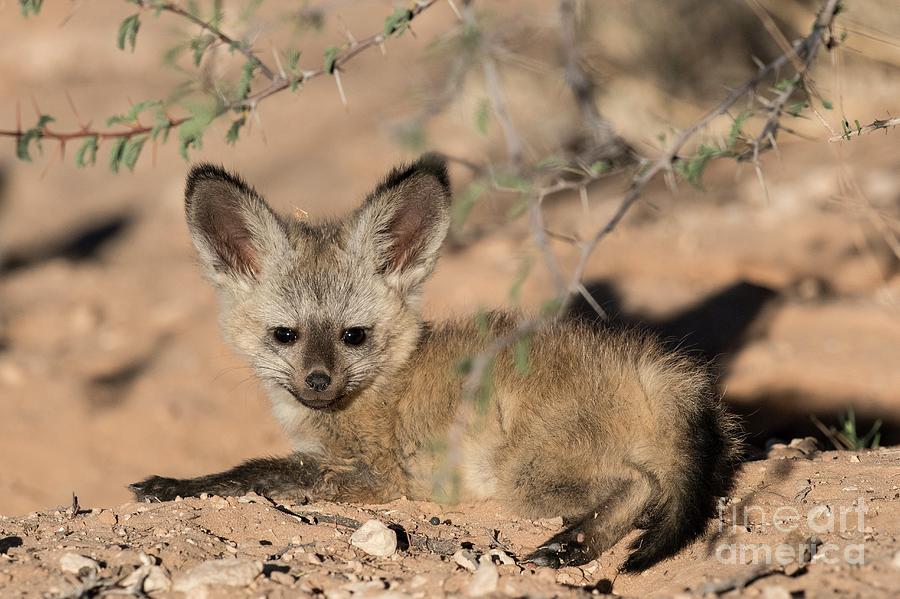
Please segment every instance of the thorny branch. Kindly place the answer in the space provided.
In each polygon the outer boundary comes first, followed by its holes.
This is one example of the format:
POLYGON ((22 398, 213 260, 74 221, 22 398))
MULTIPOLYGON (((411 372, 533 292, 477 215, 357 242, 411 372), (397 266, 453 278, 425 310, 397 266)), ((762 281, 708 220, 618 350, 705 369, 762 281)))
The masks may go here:
POLYGON ((862 126, 857 123, 856 128, 851 128, 849 124, 845 122, 845 129, 843 134, 830 137, 828 142, 848 141, 863 134, 873 132, 879 130, 886 130, 900 125, 900 116, 887 119, 877 119, 867 125, 862 126))
POLYGON ((267 79, 272 80, 276 77, 275 73, 253 53, 251 48, 227 35, 209 21, 205 21, 177 5, 171 2, 161 2, 153 0, 139 0, 139 4, 142 8, 159 10, 173 13, 199 26, 213 35, 229 47, 242 53, 267 79))
MULTIPOLYGON (((151 0, 141 0, 141 6, 145 8, 160 8, 181 16, 209 31, 223 42, 243 53, 270 82, 267 86, 241 100, 226 103, 218 108, 218 115, 231 111, 255 110, 259 102, 273 95, 326 74, 336 75, 341 67, 358 55, 374 46, 383 46, 388 36, 382 31, 359 40, 349 41, 334 57, 330 64, 330 70, 324 67, 301 71, 299 80, 293 80, 283 72, 274 72, 253 54, 250 49, 219 30, 210 23, 196 17, 172 3, 155 3, 151 0)), ((99 140, 116 139, 129 139, 138 135, 150 133, 161 125, 157 122, 156 127, 137 125, 121 130, 106 130, 94 129, 86 125, 74 131, 63 132, 50 129, 46 124, 41 129, 40 138, 57 141, 63 146, 70 140, 94 137, 99 140)), ((411 21, 428 8, 435 4, 438 0, 418 0, 409 11, 407 21, 411 21)), ((175 128, 194 118, 186 117, 168 117, 162 126, 165 130, 175 128)), ((25 133, 19 121, 15 130, 0 130, 0 137, 12 137, 19 141, 25 133)))
POLYGON ((631 151, 627 144, 617 136, 612 126, 598 110, 596 100, 596 85, 586 69, 578 37, 579 0, 560 0, 559 6, 561 37, 565 68, 565 80, 573 95, 589 134, 591 147, 587 148, 588 163, 592 163, 598 160, 619 160, 631 151))
MULTIPOLYGON (((587 295, 582 282, 589 260, 599 243, 616 229, 631 208, 640 198, 645 187, 660 174, 671 173, 681 151, 686 143, 718 117, 726 115, 733 106, 748 94, 753 93, 768 77, 799 57, 802 61, 802 72, 797 73, 797 85, 806 75, 822 45, 830 43, 830 29, 841 8, 840 0, 826 0, 820 9, 809 34, 791 49, 763 67, 751 78, 728 94, 722 101, 689 127, 680 132, 660 157, 643 163, 611 218, 588 239, 581 243, 577 264, 567 284, 562 287, 556 299, 554 311, 522 322, 510 332, 496 339, 482 352, 472 359, 464 387, 464 398, 472 399, 490 372, 491 365, 499 353, 567 312, 576 294, 587 295)), ((543 197, 564 190, 581 189, 598 177, 594 172, 576 181, 562 180, 534 190, 532 197, 532 210, 539 210, 543 197)), ((778 128, 778 120, 783 114, 784 103, 777 104, 770 105, 770 114, 757 141, 758 145, 751 154, 741 155, 738 159, 747 159, 773 147, 771 143, 758 140, 772 140, 778 128)), ((555 263, 555 259, 545 239, 539 236, 535 240, 550 265, 555 263)), ((557 281, 563 277, 556 266, 550 269, 557 281)))
MULTIPOLYGON (((485 87, 498 122, 503 133, 510 165, 517 171, 521 169, 523 161, 524 149, 522 138, 512 121, 496 64, 491 48, 486 46, 487 42, 482 40, 482 47, 480 51, 480 60, 485 82, 485 87)), ((464 0, 463 20, 467 27, 477 28, 477 21, 472 0, 464 0)))

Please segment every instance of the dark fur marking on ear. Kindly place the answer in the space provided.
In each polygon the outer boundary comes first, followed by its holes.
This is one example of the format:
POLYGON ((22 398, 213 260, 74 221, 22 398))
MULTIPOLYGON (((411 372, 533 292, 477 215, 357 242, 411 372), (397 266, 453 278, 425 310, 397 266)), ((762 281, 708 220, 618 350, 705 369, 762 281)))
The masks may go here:
POLYGON ((392 169, 370 194, 368 199, 376 197, 400 185, 405 181, 416 175, 430 176, 437 180, 449 197, 451 192, 446 160, 438 153, 425 153, 415 162, 405 165, 401 165, 392 169))
POLYGON ((234 186, 242 192, 258 197, 260 197, 257 191, 237 174, 226 170, 224 166, 207 163, 200 163, 193 166, 190 170, 186 180, 185 193, 185 207, 187 212, 190 213, 191 203, 198 184, 205 181, 220 181, 234 186))

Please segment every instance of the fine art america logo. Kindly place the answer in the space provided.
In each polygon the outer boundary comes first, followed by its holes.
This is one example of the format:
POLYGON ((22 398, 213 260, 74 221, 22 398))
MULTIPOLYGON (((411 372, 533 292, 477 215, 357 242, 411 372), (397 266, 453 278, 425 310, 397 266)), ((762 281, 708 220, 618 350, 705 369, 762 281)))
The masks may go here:
POLYGON ((868 510, 864 498, 860 497, 850 506, 834 506, 818 504, 802 509, 792 506, 782 506, 774 508, 737 503, 729 506, 724 498, 719 500, 718 510, 720 535, 728 535, 729 542, 724 542, 716 546, 716 557, 721 563, 786 566, 791 563, 812 561, 828 564, 846 563, 853 565, 863 565, 865 558, 864 543, 849 541, 865 532, 865 515, 868 510), (783 533, 785 540, 775 543, 753 543, 746 533, 752 530, 783 533), (822 542, 817 535, 828 535, 848 542, 822 542))

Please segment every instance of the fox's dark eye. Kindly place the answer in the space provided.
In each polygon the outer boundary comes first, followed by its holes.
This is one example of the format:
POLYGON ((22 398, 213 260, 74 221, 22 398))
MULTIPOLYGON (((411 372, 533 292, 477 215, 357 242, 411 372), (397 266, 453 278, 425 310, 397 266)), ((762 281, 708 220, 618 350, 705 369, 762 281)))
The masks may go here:
POLYGON ((366 330, 360 327, 353 327, 345 330, 342 335, 342 340, 346 345, 355 346, 361 345, 366 339, 366 330))
POLYGON ((298 336, 297 330, 286 327, 276 327, 272 330, 272 334, 275 340, 279 343, 287 345, 292 344, 297 340, 298 336))

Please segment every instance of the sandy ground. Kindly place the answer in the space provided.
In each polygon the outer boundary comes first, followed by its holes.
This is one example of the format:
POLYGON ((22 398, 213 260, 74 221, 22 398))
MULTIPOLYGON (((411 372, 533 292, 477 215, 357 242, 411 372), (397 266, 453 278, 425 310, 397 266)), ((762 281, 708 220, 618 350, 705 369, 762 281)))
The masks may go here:
MULTIPOLYGON (((128 504, 127 484, 152 473, 187 477, 226 468, 246 458, 289 450, 250 371, 219 339, 214 296, 199 275, 182 217, 182 185, 187 166, 169 145, 131 172, 112 177, 103 165, 83 171, 58 161, 55 147, 48 143, 36 164, 16 163, 11 145, 1 157, 4 186, 0 194, 0 511, 0 589, 65 595, 84 585, 115 585, 148 555, 172 581, 201 561, 229 556, 262 563, 264 574, 233 593, 282 594, 323 589, 335 596, 388 591, 466 593, 473 576, 447 557, 468 541, 477 554, 496 546, 516 556, 553 532, 558 522, 514 522, 491 506, 438 507, 405 502, 366 508, 331 505, 288 506, 301 520, 263 500, 210 499, 151 506, 128 504), (412 548, 391 558, 374 560, 348 545, 351 523, 334 524, 337 515, 361 522, 373 517, 406 529, 412 548), (88 555, 104 563, 94 582, 61 572, 59 558, 67 552, 88 555), (46 508, 67 503, 74 490, 86 511, 72 517, 46 508), (428 525, 435 514, 453 524, 428 525)), ((853 406, 863 432, 880 418, 883 444, 900 444, 900 260, 889 233, 900 213, 900 152, 894 132, 839 144, 787 139, 763 161, 764 188, 749 165, 714 164, 704 178, 705 193, 681 184, 676 194, 656 184, 622 227, 601 245, 588 268, 588 280, 610 312, 670 334, 687 349, 706 344, 720 358, 724 399, 743 417, 755 457, 764 456, 768 444, 814 433, 831 450, 810 416, 832 427, 853 406)), ((319 218, 350 210, 389 167, 415 154, 396 145, 391 127, 417 110, 419 95, 441 82, 443 62, 420 60, 418 51, 447 28, 453 14, 443 3, 422 16, 415 33, 392 44, 386 59, 375 52, 356 59, 342 78, 351 104, 343 109, 331 81, 318 79, 297 95, 271 99, 249 137, 233 148, 223 143, 224 127, 211 133, 194 159, 220 162, 241 172, 283 211, 302 209, 319 218)), ((21 21, 14 2, 0 7, 0 106, 8 107, 0 126, 15 126, 14 105, 21 100, 25 122, 32 96, 67 129, 76 125, 63 91, 69 91, 83 119, 99 123, 134 101, 161 95, 178 77, 158 68, 159 56, 172 39, 172 20, 146 21, 134 55, 113 49, 115 26, 131 9, 88 2, 47 6, 41 20, 21 21)), ((889 596, 898 548, 897 449, 860 454, 826 453, 814 458, 758 461, 747 464, 736 495, 770 513, 784 504, 805 511, 820 503, 838 511, 863 496, 872 508, 864 530, 818 534, 822 542, 866 543, 865 566, 815 562, 790 577, 771 573, 745 590, 777 597, 803 589, 807 596, 889 596)), ((528 223, 521 218, 503 226, 513 198, 498 193, 476 207, 466 243, 446 250, 425 296, 428 317, 443 318, 510 303, 509 291, 530 252, 528 223)), ((622 548, 583 571, 535 572, 500 564, 498 592, 524 595, 612 591, 625 595, 669 594, 749 571, 746 566, 722 564, 710 549, 715 537, 638 577, 614 576, 622 548)), ((507 77, 514 116, 528 136, 530 157, 537 158, 575 117, 564 84, 512 69, 507 77)), ((689 123, 710 100, 652 101, 660 95, 609 67, 607 111, 648 152, 658 123, 689 123)), ((840 100, 848 115, 880 117, 897 104, 896 72, 886 60, 869 69, 849 55, 844 71, 827 64, 820 73, 823 89, 840 100)), ((476 160, 503 157, 502 137, 494 124, 486 138, 473 129, 473 113, 485 94, 475 77, 459 100, 427 130, 433 147, 476 160)), ((547 201, 546 223, 560 234, 585 236, 610 217, 626 183, 614 177, 591 188, 586 208, 575 193, 547 201)), ((388 4, 369 2, 341 12, 344 24, 359 36, 381 22, 388 4)), ((519 299, 530 310, 547 298, 550 277, 536 265, 519 299)), ((780 543, 787 535, 753 522, 738 542, 780 543)), ((343 29, 335 25, 304 41, 305 56, 318 56, 343 29)), ((564 267, 574 266, 575 249, 554 241, 564 267)), ((454 166, 453 187, 464 191, 471 174, 454 166)), ((539 27, 553 20, 537 3, 530 3, 539 27)), ((865 22, 864 3, 853 3, 850 18, 865 22)), ((813 121, 802 126, 821 140, 823 128, 813 121)))
POLYGON ((706 536, 675 556, 638 575, 617 575, 616 568, 626 553, 625 543, 588 565, 551 570, 518 563, 517 558, 560 528, 559 519, 531 521, 513 518, 496 504, 461 505, 449 510, 433 504, 400 500, 378 506, 355 506, 329 503, 283 504, 259 496, 191 498, 164 503, 129 503, 110 509, 65 506, 16 518, 0 518, 0 582, 7 596, 72 597, 108 594, 205 597, 427 597, 459 596, 566 597, 606 595, 644 597, 694 596, 803 597, 895 597, 900 591, 900 539, 896 524, 900 516, 900 450, 817 453, 805 448, 775 447, 768 459, 746 463, 733 496, 724 501, 706 536), (397 549, 386 555, 373 555, 358 546, 353 531, 371 519, 384 524, 397 549))

